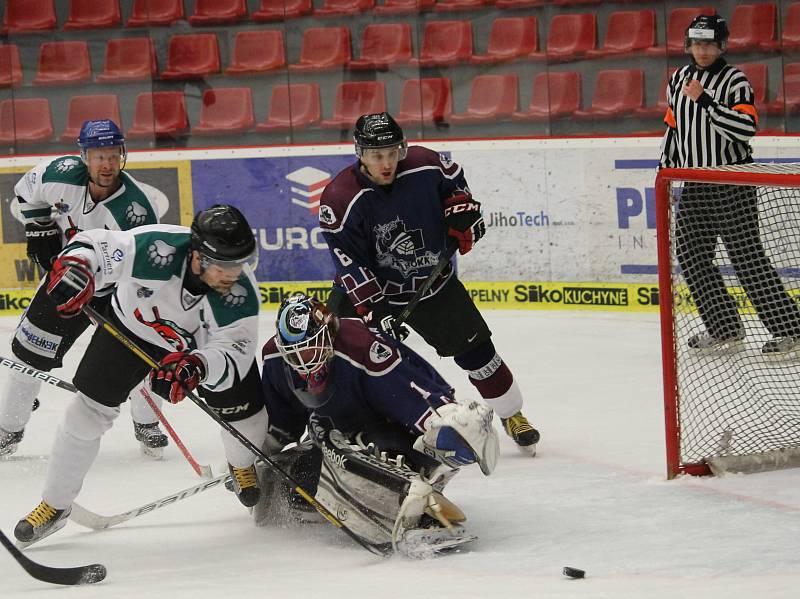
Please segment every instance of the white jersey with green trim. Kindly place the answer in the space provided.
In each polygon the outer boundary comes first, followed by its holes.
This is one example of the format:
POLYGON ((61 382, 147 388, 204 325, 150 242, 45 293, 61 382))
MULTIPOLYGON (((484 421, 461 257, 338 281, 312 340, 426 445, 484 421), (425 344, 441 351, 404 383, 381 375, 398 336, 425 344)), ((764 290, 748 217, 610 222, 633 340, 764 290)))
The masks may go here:
POLYGON ((16 184, 14 190, 19 202, 20 213, 26 222, 55 220, 62 232, 62 242, 66 243, 76 232, 97 228, 116 230, 127 230, 137 226, 159 223, 158 202, 164 194, 152 186, 140 182, 124 171, 120 172, 121 186, 111 196, 99 202, 94 202, 88 190, 89 176, 87 167, 79 156, 63 156, 54 160, 42 162, 26 173, 16 184))
POLYGON ((183 285, 190 251, 190 229, 182 226, 159 224, 140 227, 127 231, 89 230, 76 235, 62 253, 85 258, 95 272, 96 289, 116 285, 112 305, 117 318, 139 339, 171 351, 195 352, 201 355, 207 365, 207 375, 202 385, 212 391, 224 391, 246 375, 255 357, 260 303, 258 286, 252 272, 247 266, 229 292, 224 295, 210 289, 202 295, 192 295, 183 285))

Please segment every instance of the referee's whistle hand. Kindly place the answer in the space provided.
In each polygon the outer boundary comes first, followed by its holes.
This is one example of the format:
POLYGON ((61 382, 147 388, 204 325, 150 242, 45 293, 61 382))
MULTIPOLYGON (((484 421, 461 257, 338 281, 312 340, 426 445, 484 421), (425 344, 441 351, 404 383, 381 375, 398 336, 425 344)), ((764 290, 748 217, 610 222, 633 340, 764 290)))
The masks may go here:
POLYGON ((682 90, 682 94, 686 96, 695 101, 697 100, 699 96, 703 93, 704 89, 701 83, 697 79, 693 79, 684 86, 682 90))

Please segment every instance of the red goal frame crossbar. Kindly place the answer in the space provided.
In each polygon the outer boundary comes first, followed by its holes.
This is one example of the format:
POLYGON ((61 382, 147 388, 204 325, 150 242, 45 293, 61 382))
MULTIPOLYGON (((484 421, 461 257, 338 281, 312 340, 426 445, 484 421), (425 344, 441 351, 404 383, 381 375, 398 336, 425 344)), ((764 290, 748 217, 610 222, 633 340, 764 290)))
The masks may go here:
POLYGON ((706 169, 664 168, 659 171, 655 182, 659 297, 662 355, 667 476, 670 480, 680 474, 699 475, 711 475, 711 469, 704 463, 680 463, 680 421, 673 313, 673 297, 671 263, 670 214, 672 209, 670 199, 670 185, 673 181, 742 185, 800 188, 800 174, 733 171, 706 169))

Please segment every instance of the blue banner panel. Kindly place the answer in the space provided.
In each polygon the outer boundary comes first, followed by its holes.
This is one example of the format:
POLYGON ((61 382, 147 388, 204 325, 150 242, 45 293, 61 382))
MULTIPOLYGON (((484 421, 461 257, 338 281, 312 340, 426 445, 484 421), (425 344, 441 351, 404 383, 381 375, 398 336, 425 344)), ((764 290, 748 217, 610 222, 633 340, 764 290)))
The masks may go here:
POLYGON ((194 209, 199 211, 218 203, 232 204, 242 211, 256 232, 260 253, 256 277, 259 282, 278 281, 330 281, 336 273, 318 223, 319 198, 326 185, 340 171, 354 162, 355 156, 326 156, 221 159, 192 161, 192 174, 194 209))

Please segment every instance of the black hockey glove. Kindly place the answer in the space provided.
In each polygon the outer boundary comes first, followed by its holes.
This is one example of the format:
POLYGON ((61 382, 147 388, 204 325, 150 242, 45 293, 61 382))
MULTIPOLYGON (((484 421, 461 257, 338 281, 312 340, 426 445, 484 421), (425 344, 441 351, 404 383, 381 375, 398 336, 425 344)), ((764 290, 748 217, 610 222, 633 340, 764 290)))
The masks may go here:
POLYGON ((400 341, 404 341, 408 337, 410 333, 407 327, 403 324, 397 325, 386 300, 383 300, 371 306, 370 311, 365 319, 365 321, 370 328, 374 329, 383 334, 394 338, 400 341))
POLYGON ((153 392, 174 404, 180 402, 186 397, 187 391, 194 391, 206 375, 204 363, 198 355, 184 352, 174 352, 168 354, 162 359, 157 368, 152 369, 150 373, 150 385, 153 392))
POLYGON ((52 261, 60 252, 62 248, 61 230, 53 220, 46 223, 31 222, 25 225, 25 235, 27 243, 27 254, 30 259, 49 272, 52 268, 52 261))
POLYGON ((95 290, 95 280, 89 264, 84 258, 66 255, 57 258, 53 261, 52 269, 48 276, 46 291, 51 299, 56 305, 56 310, 62 318, 71 318, 81 313, 82 309, 93 297, 95 290))
POLYGON ((458 193, 444 201, 444 218, 448 229, 447 234, 457 240, 459 244, 459 253, 463 255, 469 252, 475 243, 485 235, 485 224, 481 212, 481 204, 466 193, 458 193))

